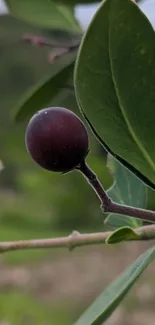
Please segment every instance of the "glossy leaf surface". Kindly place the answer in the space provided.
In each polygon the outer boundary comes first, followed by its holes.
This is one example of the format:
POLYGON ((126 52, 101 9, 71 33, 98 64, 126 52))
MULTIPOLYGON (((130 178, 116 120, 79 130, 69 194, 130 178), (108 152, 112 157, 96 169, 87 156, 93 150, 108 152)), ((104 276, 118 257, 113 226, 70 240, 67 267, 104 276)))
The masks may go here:
POLYGON ((100 7, 93 19, 84 37, 79 52, 75 72, 76 95, 81 109, 93 131, 99 140, 111 154, 115 156, 122 163, 131 170, 150 186, 155 188, 155 129, 154 125, 155 115, 155 35, 153 28, 148 20, 135 3, 131 0, 105 0, 100 7))

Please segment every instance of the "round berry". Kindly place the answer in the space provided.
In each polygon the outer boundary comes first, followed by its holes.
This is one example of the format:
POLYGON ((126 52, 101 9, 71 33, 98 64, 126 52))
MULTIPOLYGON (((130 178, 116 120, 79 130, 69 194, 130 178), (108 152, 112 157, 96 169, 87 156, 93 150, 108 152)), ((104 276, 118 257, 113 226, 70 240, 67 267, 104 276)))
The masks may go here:
POLYGON ((41 110, 34 115, 30 120, 27 127, 25 139, 27 149, 29 153, 35 162, 45 169, 52 171, 59 172, 66 172, 71 170, 78 166, 85 158, 87 156, 89 143, 87 131, 83 123, 74 113, 67 109, 60 107, 52 107, 45 109, 41 110))

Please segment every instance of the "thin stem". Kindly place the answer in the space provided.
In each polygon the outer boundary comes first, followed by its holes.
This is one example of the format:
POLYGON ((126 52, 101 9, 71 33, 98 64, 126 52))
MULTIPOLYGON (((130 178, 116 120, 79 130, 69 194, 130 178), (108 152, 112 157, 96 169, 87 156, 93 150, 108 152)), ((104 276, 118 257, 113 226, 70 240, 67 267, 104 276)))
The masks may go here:
POLYGON ((73 50, 78 49, 80 42, 80 40, 77 40, 77 41, 73 43, 74 42, 59 42, 49 38, 47 38, 40 36, 30 34, 26 34, 23 36, 23 40, 30 43, 34 45, 40 46, 44 46, 52 48, 52 47, 57 48, 59 48, 69 50, 73 50))
POLYGON ((98 179, 96 175, 89 167, 86 163, 87 162, 82 162, 78 169, 86 178, 89 183, 95 191, 100 199, 102 208, 103 208, 105 213, 109 213, 120 214, 128 216, 134 217, 148 221, 152 221, 155 222, 155 211, 147 210, 133 207, 125 205, 121 205, 112 201, 110 197, 107 194, 102 185, 98 179))
POLYGON ((58 42, 52 39, 39 36, 26 34, 26 35, 23 36, 23 40, 30 43, 30 44, 41 47, 47 47, 51 49, 51 52, 48 57, 48 61, 51 63, 55 62, 58 59, 62 57, 67 53, 77 51, 77 48, 78 50, 80 44, 80 40, 78 40, 74 42, 69 41, 67 42, 58 42))
MULTIPOLYGON (((74 249, 76 247, 92 245, 97 245, 106 243, 106 239, 113 233, 112 231, 96 233, 85 234, 81 234, 77 231, 73 231, 71 235, 64 237, 48 239, 41 239, 25 240, 9 242, 0 242, 0 253, 2 253, 20 250, 31 249, 36 249, 59 248, 67 248, 70 250, 74 249)), ((155 225, 150 225, 152 226, 146 226, 135 229, 135 231, 138 235, 136 239, 134 234, 132 239, 132 237, 131 237, 126 240, 128 241, 139 240, 143 240, 143 241, 155 239, 155 225)))
POLYGON ((133 217, 134 217, 148 221, 152 221, 155 222, 155 211, 148 210, 132 207, 124 205, 121 205, 117 203, 113 202, 112 201, 111 205, 106 212, 110 212, 118 214, 127 215, 133 217))
POLYGON ((104 191, 103 187, 97 176, 89 167, 86 163, 85 161, 82 161, 80 165, 76 169, 82 173, 84 175, 88 182, 95 191, 99 198, 101 202, 101 204, 105 211, 109 206, 111 206, 112 201, 111 200, 107 194, 106 191, 104 191))

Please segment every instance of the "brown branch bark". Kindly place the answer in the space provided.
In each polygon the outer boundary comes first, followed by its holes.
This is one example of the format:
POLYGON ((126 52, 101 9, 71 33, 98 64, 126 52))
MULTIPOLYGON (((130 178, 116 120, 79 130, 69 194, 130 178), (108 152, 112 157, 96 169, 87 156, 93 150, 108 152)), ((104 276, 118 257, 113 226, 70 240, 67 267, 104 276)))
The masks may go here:
POLYGON ((96 175, 89 167, 86 163, 85 161, 81 163, 81 165, 76 169, 78 170, 83 174, 93 189, 97 194, 100 200, 102 209, 106 213, 111 213, 124 215, 133 217, 138 218, 143 220, 155 222, 155 211, 147 210, 119 204, 113 201, 112 200, 108 195, 101 184, 96 175))

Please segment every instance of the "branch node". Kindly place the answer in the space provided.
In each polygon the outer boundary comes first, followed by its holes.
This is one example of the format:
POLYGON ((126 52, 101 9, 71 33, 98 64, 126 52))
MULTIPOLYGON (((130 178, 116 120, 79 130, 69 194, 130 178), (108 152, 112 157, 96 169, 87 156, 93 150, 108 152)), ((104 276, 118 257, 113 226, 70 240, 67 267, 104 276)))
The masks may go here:
POLYGON ((68 246, 67 244, 69 251, 71 251, 76 247, 76 243, 73 241, 76 241, 76 239, 80 234, 81 233, 77 231, 73 231, 69 236, 68 246))

